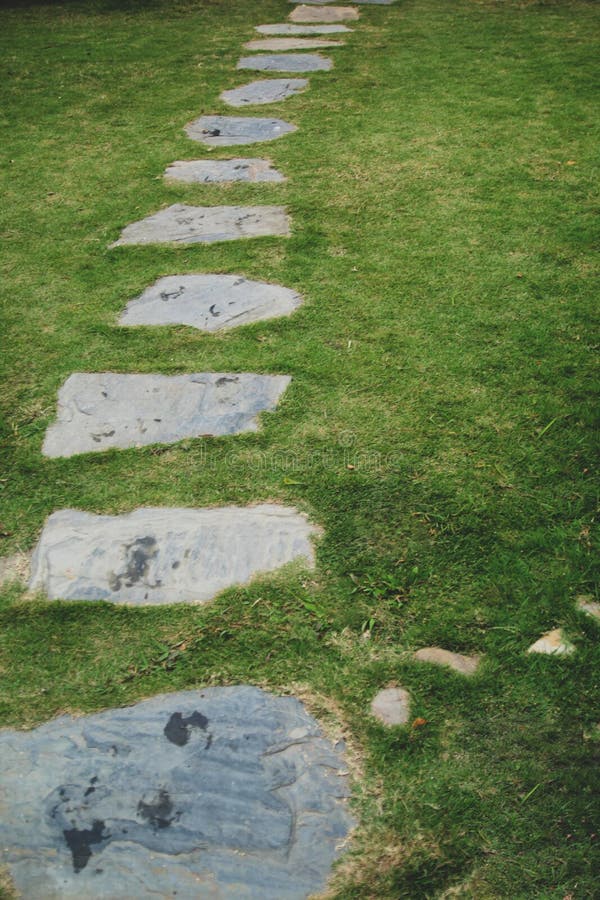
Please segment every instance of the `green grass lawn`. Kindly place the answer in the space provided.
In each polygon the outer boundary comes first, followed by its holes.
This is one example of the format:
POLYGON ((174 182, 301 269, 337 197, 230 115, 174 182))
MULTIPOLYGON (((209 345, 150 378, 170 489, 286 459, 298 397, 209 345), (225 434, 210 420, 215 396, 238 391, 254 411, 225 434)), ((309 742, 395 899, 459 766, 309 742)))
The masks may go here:
POLYGON ((598 625, 575 612, 575 595, 595 592, 597 466, 595 374, 594 209, 598 172, 597 85, 600 6, 588 1, 401 0, 394 7, 365 7, 343 49, 328 51, 336 68, 312 77, 309 90, 282 103, 246 111, 295 122, 298 132, 269 144, 213 152, 186 139, 182 126, 202 113, 236 113, 219 102, 220 92, 263 76, 234 70, 254 24, 285 21, 287 0, 96 0, 35 4, 13 0, 0 13, 3 349, 0 553, 30 551, 48 514, 64 507, 111 514, 153 505, 198 506, 272 500, 299 507, 323 528, 315 573, 292 570, 225 593, 208 606, 129 609, 98 603, 47 603, 12 585, 1 595, 1 724, 29 728, 64 711, 87 712, 186 687, 246 682, 299 693, 327 726, 346 735, 356 780, 355 809, 362 824, 337 876, 336 898, 598 898, 598 727, 598 625), (39 452, 62 383, 74 371, 160 372, 251 371, 294 376, 283 401, 257 434, 48 460, 39 452), (162 275, 195 272, 239 273, 299 290, 306 304, 293 316, 210 337, 186 327, 123 329, 115 323, 126 302, 162 275), (176 201, 197 204, 285 204, 293 219, 293 235, 205 246, 107 249, 122 227, 176 201), (267 155, 289 178, 283 185, 193 186, 165 184, 161 172, 175 159, 267 155), (366 714, 374 692, 392 682, 409 688, 420 727, 385 730, 366 714), (472 680, 411 660, 411 651, 432 644, 486 656, 472 680), (568 659, 526 656, 526 650, 543 632, 562 625, 578 651, 568 659))

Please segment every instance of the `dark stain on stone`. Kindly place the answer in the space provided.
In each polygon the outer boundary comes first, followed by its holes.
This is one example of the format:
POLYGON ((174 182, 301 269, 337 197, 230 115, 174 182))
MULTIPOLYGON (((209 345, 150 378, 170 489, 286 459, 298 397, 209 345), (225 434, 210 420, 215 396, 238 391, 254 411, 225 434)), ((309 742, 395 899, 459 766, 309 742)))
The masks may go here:
POLYGON ((137 809, 139 815, 143 818, 157 831, 169 827, 177 817, 177 814, 171 815, 173 812, 173 805, 167 789, 161 788, 153 801, 146 803, 143 799, 139 801, 137 809))
POLYGON ((210 314, 214 317, 219 317, 221 314, 216 307, 216 304, 214 304, 210 306, 209 310, 210 314))
POLYGON ((180 567, 180 561, 174 561, 172 564, 171 568, 174 570, 180 567))
POLYGON ((98 781, 98 776, 93 776, 90 780, 89 785, 84 794, 84 798, 90 795, 95 792, 96 788, 95 787, 98 781))
POLYGON ((119 574, 113 573, 109 576, 109 585, 112 591, 116 592, 123 586, 130 587, 142 580, 147 576, 150 561, 158 556, 158 550, 156 539, 152 536, 145 536, 136 539, 132 544, 125 545, 126 554, 125 571, 119 574))
POLYGON ((93 433, 90 433, 91 438, 92 436, 93 441, 98 443, 102 441, 103 438, 111 437, 115 434, 115 430, 109 431, 97 434, 93 433))
POLYGON ((221 130, 217 128, 210 130, 205 130, 204 133, 210 136, 218 136, 221 134, 221 130))
POLYGON ((171 291, 173 292, 161 291, 159 297, 163 302, 167 302, 172 299, 176 299, 182 295, 185 290, 184 286, 180 286, 179 290, 171 291))
POLYGON ((63 830, 63 835, 72 855, 74 873, 78 873, 86 867, 92 855, 91 846, 105 842, 110 838, 110 834, 104 834, 105 824, 104 820, 94 820, 91 829, 79 829, 75 828, 63 830))
POLYGON ((224 376, 216 380, 216 386, 221 387, 229 383, 236 383, 239 379, 236 377, 228 377, 224 376))
POLYGON ((185 746, 189 740, 191 727, 197 727, 205 731, 208 725, 209 720, 198 711, 194 711, 189 717, 183 717, 180 712, 173 713, 169 719, 164 729, 164 733, 168 740, 178 746, 185 746))

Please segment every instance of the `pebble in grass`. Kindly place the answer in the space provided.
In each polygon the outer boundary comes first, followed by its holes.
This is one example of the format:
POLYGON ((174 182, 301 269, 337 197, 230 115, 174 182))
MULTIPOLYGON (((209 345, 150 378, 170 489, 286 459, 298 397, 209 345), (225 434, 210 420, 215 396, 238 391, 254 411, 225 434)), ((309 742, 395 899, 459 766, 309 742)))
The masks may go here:
POLYGON ((301 560, 307 566, 314 566, 314 553, 310 538, 318 532, 296 509, 272 504, 264 504, 246 508, 232 507, 201 509, 179 508, 143 508, 119 516, 97 515, 73 509, 58 510, 48 518, 32 559, 30 591, 43 591, 50 600, 106 601, 131 605, 158 605, 178 603, 205 603, 230 586, 247 584, 255 575, 274 571, 291 562, 301 560))
POLYGON ((565 636, 561 628, 546 633, 532 645, 528 649, 528 654, 541 654, 555 656, 564 656, 573 654, 576 648, 565 636))
POLYGON ((241 58, 236 67, 241 70, 267 71, 301 73, 332 70, 333 64, 332 60, 319 54, 299 53, 282 54, 263 54, 258 56, 246 57, 241 58))
POLYGON ((78 454, 116 448, 140 447, 156 443, 173 443, 189 437, 231 435, 258 430, 258 414, 275 408, 292 378, 284 375, 201 373, 170 376, 158 374, 119 374, 109 373, 76 373, 70 376, 59 391, 57 419, 47 430, 42 451, 46 457, 70 457, 78 454))
POLYGON ((410 714, 410 695, 405 689, 396 687, 392 687, 380 690, 373 700, 370 707, 371 714, 383 724, 387 726, 405 725, 408 722, 410 714))
POLYGON ((4 860, 19 895, 32 900, 95 898, 243 898, 247 900, 301 900, 323 891, 333 863, 354 824, 347 807, 349 792, 343 745, 330 742, 297 698, 271 694, 252 686, 236 685, 163 694, 127 707, 78 717, 65 715, 29 731, 6 729, 0 732, 0 791, 4 800, 0 832, 4 860))
POLYGON ((258 105, 279 102, 298 93, 308 86, 309 82, 307 79, 260 79, 234 89, 224 91, 220 96, 221 100, 232 107, 241 107, 247 105, 258 105))
POLYGON ((240 275, 205 274, 167 276, 160 279, 128 304, 118 323, 125 326, 151 325, 155 326, 184 324, 206 332, 213 332, 249 324, 253 322, 289 315, 301 304, 302 298, 297 292, 279 285, 249 280, 240 275))
POLYGON ((255 26, 255 31, 262 34, 269 35, 319 35, 347 33, 353 33, 347 26, 340 24, 328 25, 324 24, 320 25, 297 25, 284 23, 282 24, 268 24, 255 26))
POLYGON ((335 23, 356 20, 359 18, 359 13, 356 9, 346 6, 325 7, 321 8, 304 5, 299 5, 289 15, 290 21, 296 23, 335 23))
POLYGON ((269 38, 252 40, 244 44, 244 49, 255 51, 270 51, 275 52, 299 50, 323 49, 344 46, 343 42, 327 40, 289 37, 284 37, 280 38, 269 38))
POLYGON ((223 147, 236 145, 249 144, 274 140, 297 130, 296 126, 278 119, 250 117, 240 117, 211 115, 198 118, 186 126, 185 131, 190 138, 212 147, 223 147))
POLYGON ((481 656, 468 656, 443 649, 435 647, 427 647, 419 650, 414 653, 414 658, 419 661, 448 667, 461 674, 468 676, 475 674, 481 659, 481 656))
POLYGON ((212 183, 241 181, 246 182, 280 182, 285 180, 284 174, 273 168, 270 160, 260 159, 233 159, 229 160, 201 160, 177 161, 168 166, 164 174, 167 179, 190 183, 212 183))
POLYGON ((600 622, 600 603, 594 600, 594 596, 590 594, 580 595, 576 597, 576 607, 578 611, 600 622))

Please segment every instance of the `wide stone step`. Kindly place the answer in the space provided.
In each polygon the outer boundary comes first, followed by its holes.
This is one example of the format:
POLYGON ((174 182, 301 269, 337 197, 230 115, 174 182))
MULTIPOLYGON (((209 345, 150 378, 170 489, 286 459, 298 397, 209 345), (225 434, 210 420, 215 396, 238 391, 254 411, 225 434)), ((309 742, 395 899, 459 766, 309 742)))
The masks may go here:
POLYGON ((293 72, 299 73, 331 70, 333 66, 332 60, 318 54, 303 53, 282 54, 266 54, 241 58, 236 68, 260 71, 293 72))
POLYGON ((309 82, 307 79, 260 79, 234 89, 223 91, 219 98, 227 104, 234 107, 239 107, 247 105, 259 105, 283 101, 289 97, 298 93, 308 86, 309 82))
POLYGON ((165 178, 186 183, 253 182, 281 182, 285 180, 285 176, 278 170, 274 169, 270 160, 262 159, 232 159, 230 160, 198 160, 176 161, 167 167, 164 174, 165 178))
POLYGON ((42 451, 47 457, 69 457, 77 454, 115 448, 137 447, 157 443, 171 443, 190 437, 229 435, 258 430, 257 418, 260 412, 274 409, 292 378, 282 375, 203 373, 169 376, 157 374, 119 374, 109 373, 75 373, 67 379, 58 394, 57 421, 47 429, 42 451))
POLYGON ((184 324, 209 333, 258 321, 291 314, 302 302, 301 296, 296 292, 282 286, 249 280, 240 275, 177 275, 164 277, 148 288, 137 298, 129 302, 119 321, 124 326, 184 324))
POLYGON ((244 49, 255 51, 267 51, 276 52, 296 50, 327 49, 327 48, 344 46, 343 42, 328 40, 290 37, 275 38, 255 39, 244 44, 244 49))
POLYGON ((290 220, 282 206, 222 206, 200 207, 181 204, 174 204, 169 207, 125 227, 120 236, 110 247, 163 243, 188 244, 218 242, 265 236, 288 236, 290 232, 290 220))
POLYGON ((349 6, 322 7, 322 8, 302 4, 298 6, 290 13, 289 18, 293 23, 334 23, 359 19, 359 11, 349 6))
POLYGON ((296 697, 279 697, 248 685, 206 688, 161 695, 129 707, 83 716, 63 716, 30 731, 0 731, 0 789, 4 802, 0 825, 3 859, 20 895, 28 900, 176 898, 180 900, 243 898, 247 900, 302 900, 322 891, 340 847, 354 824, 347 808, 349 788, 342 745, 334 746, 296 697))
POLYGON ((297 126, 279 119, 250 117, 239 117, 213 115, 199 117, 184 128, 190 138, 212 147, 222 147, 256 143, 274 140, 297 130, 297 126))
POLYGON ((271 503, 249 507, 229 507, 210 509, 171 508, 143 508, 118 516, 100 515, 69 509, 57 511, 48 518, 31 562, 30 591, 43 591, 51 600, 103 600, 121 604, 146 605, 206 602, 228 587, 247 583, 257 574, 271 572, 295 560, 314 566, 314 552, 311 540, 319 531, 294 509, 271 503))
POLYGON ((255 26, 255 31, 267 35, 301 35, 326 34, 351 33, 353 30, 342 24, 326 25, 327 24, 318 25, 298 25, 283 23, 281 24, 268 24, 255 26))

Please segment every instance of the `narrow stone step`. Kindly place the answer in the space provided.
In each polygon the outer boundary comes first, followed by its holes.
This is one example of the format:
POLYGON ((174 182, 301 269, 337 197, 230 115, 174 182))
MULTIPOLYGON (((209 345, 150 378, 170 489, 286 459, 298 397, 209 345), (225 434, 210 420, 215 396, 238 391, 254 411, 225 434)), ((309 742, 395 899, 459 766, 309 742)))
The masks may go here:
POLYGON ((128 707, 82 716, 64 715, 27 732, 8 728, 0 732, 0 789, 4 802, 0 826, 4 860, 19 896, 32 900, 97 900, 101 898, 244 898, 248 900, 301 900, 322 892, 339 849, 355 824, 347 809, 349 787, 343 745, 333 745, 297 698, 270 694, 250 685, 205 688, 160 695, 128 707))
POLYGON ((334 23, 359 19, 359 12, 354 8, 347 6, 324 7, 322 8, 302 4, 294 9, 289 16, 290 21, 297 23, 334 23))
POLYGON ((291 380, 289 376, 274 376, 253 374, 205 373, 169 376, 154 374, 119 374, 109 373, 75 373, 69 377, 59 391, 57 419, 47 430, 42 451, 47 457, 69 457, 77 454, 115 448, 139 447, 155 443, 172 443, 183 439, 205 435, 220 436, 258 430, 257 414, 274 409, 291 380))
POLYGON ((281 51, 322 49, 344 46, 343 42, 317 39, 288 37, 270 38, 252 40, 244 44, 244 48, 253 51, 270 51, 277 52, 281 51))
POLYGON ((267 35, 303 35, 326 34, 352 33, 352 29, 344 25, 340 24, 326 25, 297 25, 285 23, 279 24, 267 24, 255 26, 255 31, 267 35))
POLYGON ((209 146, 223 147, 244 144, 249 144, 274 140, 297 130, 296 126, 278 119, 250 117, 244 117, 216 116, 202 116, 185 127, 185 131, 190 138, 209 146))
POLYGON ((292 72, 300 73, 331 70, 333 66, 332 60, 317 54, 302 53, 296 54, 285 54, 264 54, 259 56, 245 57, 238 62, 237 68, 261 71, 292 72))
MULTIPOLYGON (((386 5, 392 5, 397 0, 350 0, 348 1, 354 4, 386 5)), ((317 6, 325 6, 336 1, 334 0, 303 0, 304 5, 317 6)), ((291 3, 297 4, 298 0, 287 0, 291 3)))
POLYGON ((240 87, 222 92, 219 99, 233 107, 239 107, 247 105, 259 105, 282 101, 306 88, 310 82, 306 79, 260 79, 240 87))
POLYGON ((296 509, 272 504, 250 507, 227 507, 212 509, 166 508, 141 508, 123 516, 96 515, 72 509, 58 510, 48 518, 33 556, 29 587, 31 591, 43 591, 50 600, 104 600, 120 604, 147 605, 206 602, 230 586, 247 584, 256 574, 272 572, 293 561, 301 559, 306 566, 314 566, 314 552, 311 540, 318 532, 296 509))
POLYGON ((196 274, 163 277, 145 290, 141 296, 129 302, 119 321, 122 326, 150 325, 155 326, 183 324, 208 332, 214 332, 244 325, 254 322, 289 315, 302 303, 302 297, 296 292, 279 285, 249 280, 240 275, 196 274))
POLYGON ((175 243, 182 244, 209 243, 264 236, 288 236, 290 232, 290 222, 284 208, 279 206, 260 206, 242 207, 230 206, 198 207, 181 204, 175 204, 124 228, 119 239, 109 246, 112 248, 125 245, 136 245, 160 243, 175 243))
POLYGON ((202 160, 176 161, 167 167, 164 174, 165 178, 187 183, 208 183, 241 181, 246 182, 281 182, 286 179, 282 173, 272 167, 272 163, 265 159, 233 159, 229 160, 202 160))

